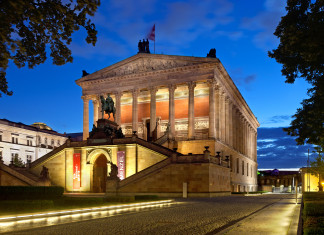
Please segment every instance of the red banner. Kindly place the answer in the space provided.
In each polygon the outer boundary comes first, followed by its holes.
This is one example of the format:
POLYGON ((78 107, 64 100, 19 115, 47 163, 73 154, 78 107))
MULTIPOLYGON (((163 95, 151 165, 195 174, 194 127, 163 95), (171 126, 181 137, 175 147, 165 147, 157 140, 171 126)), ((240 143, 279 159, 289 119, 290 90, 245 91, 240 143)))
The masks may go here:
POLYGON ((119 179, 121 180, 125 179, 125 151, 118 151, 117 154, 117 159, 118 175, 119 179))
POLYGON ((81 154, 79 153, 74 153, 73 156, 73 189, 80 189, 81 183, 81 154))

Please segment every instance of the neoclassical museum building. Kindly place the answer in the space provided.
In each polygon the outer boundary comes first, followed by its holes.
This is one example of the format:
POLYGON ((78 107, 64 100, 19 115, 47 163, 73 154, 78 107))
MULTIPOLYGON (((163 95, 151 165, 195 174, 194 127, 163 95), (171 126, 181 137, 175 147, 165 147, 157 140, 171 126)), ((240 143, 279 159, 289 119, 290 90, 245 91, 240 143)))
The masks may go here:
POLYGON ((75 82, 82 88, 83 110, 83 141, 74 143, 70 141, 55 151, 31 163, 29 171, 35 175, 39 175, 43 166, 47 167, 52 184, 64 186, 67 192, 103 192, 122 195, 139 194, 155 194, 169 196, 209 196, 222 195, 235 191, 257 191, 257 130, 259 123, 217 56, 202 57, 180 56, 143 53, 139 53, 131 57, 90 74, 84 72, 84 76, 75 82), (125 136, 124 138, 100 137, 94 133, 106 124, 120 127, 125 136), (100 96, 107 97, 108 95, 113 98, 116 110, 115 121, 111 114, 109 122, 107 113, 102 117, 102 105, 100 96), (111 176, 113 163, 118 167, 118 180, 114 181, 111 176), (93 105, 93 113, 89 113, 89 105, 93 105), (93 124, 88 121, 93 114, 93 124))

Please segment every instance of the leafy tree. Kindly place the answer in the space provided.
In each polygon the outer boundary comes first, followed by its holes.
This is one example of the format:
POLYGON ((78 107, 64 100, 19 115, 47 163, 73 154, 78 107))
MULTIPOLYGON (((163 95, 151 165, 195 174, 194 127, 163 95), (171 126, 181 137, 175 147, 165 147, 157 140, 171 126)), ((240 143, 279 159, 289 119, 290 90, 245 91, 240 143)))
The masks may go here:
POLYGON ((297 136, 297 144, 309 143, 324 147, 324 67, 324 0, 318 0, 314 1, 308 0, 288 0, 286 9, 288 14, 282 18, 274 33, 280 40, 278 48, 269 52, 269 56, 276 59, 277 62, 282 64, 282 73, 286 78, 286 83, 294 83, 296 78, 303 78, 312 86, 308 91, 309 99, 302 100, 302 108, 298 108, 290 127, 284 129, 290 136, 297 136))
POLYGON ((25 165, 25 164, 22 160, 22 159, 18 157, 18 153, 17 155, 16 153, 12 160, 12 164, 17 167, 24 167, 25 165))
POLYGON ((72 62, 71 50, 68 47, 72 40, 72 33, 83 27, 87 32, 86 42, 95 45, 97 38, 97 32, 95 26, 88 17, 93 16, 100 4, 100 0, 6 0, 0 0, 0 98, 1 92, 7 95, 12 95, 12 91, 8 91, 8 87, 6 79, 6 71, 10 60, 14 62, 18 68, 24 67, 26 63, 30 69, 35 66, 45 62, 47 58, 46 48, 49 47, 51 56, 55 65, 62 65, 68 62, 72 62))

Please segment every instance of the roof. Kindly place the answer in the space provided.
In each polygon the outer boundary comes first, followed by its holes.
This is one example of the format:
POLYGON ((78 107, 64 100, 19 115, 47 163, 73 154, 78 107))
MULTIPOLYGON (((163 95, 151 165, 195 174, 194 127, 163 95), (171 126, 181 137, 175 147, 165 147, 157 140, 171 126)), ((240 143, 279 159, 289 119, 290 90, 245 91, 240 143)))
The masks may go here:
POLYGON ((38 122, 35 123, 31 125, 27 125, 23 123, 10 121, 6 119, 0 119, 0 124, 6 125, 24 129, 33 131, 37 132, 41 132, 49 134, 54 135, 65 137, 67 135, 59 133, 53 130, 44 123, 38 122))

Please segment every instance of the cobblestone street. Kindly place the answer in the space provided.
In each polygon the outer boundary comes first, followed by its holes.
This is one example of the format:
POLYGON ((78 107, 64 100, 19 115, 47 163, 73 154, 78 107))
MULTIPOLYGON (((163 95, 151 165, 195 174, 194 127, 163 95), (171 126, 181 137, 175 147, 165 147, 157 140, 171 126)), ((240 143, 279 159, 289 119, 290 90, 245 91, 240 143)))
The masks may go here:
POLYGON ((293 195, 268 194, 260 196, 235 196, 212 198, 184 199, 176 200, 180 203, 175 204, 170 207, 130 213, 103 218, 44 227, 36 228, 13 233, 15 234, 215 234, 232 225, 244 218, 262 209, 266 210, 268 206, 283 199, 293 198, 293 195))

